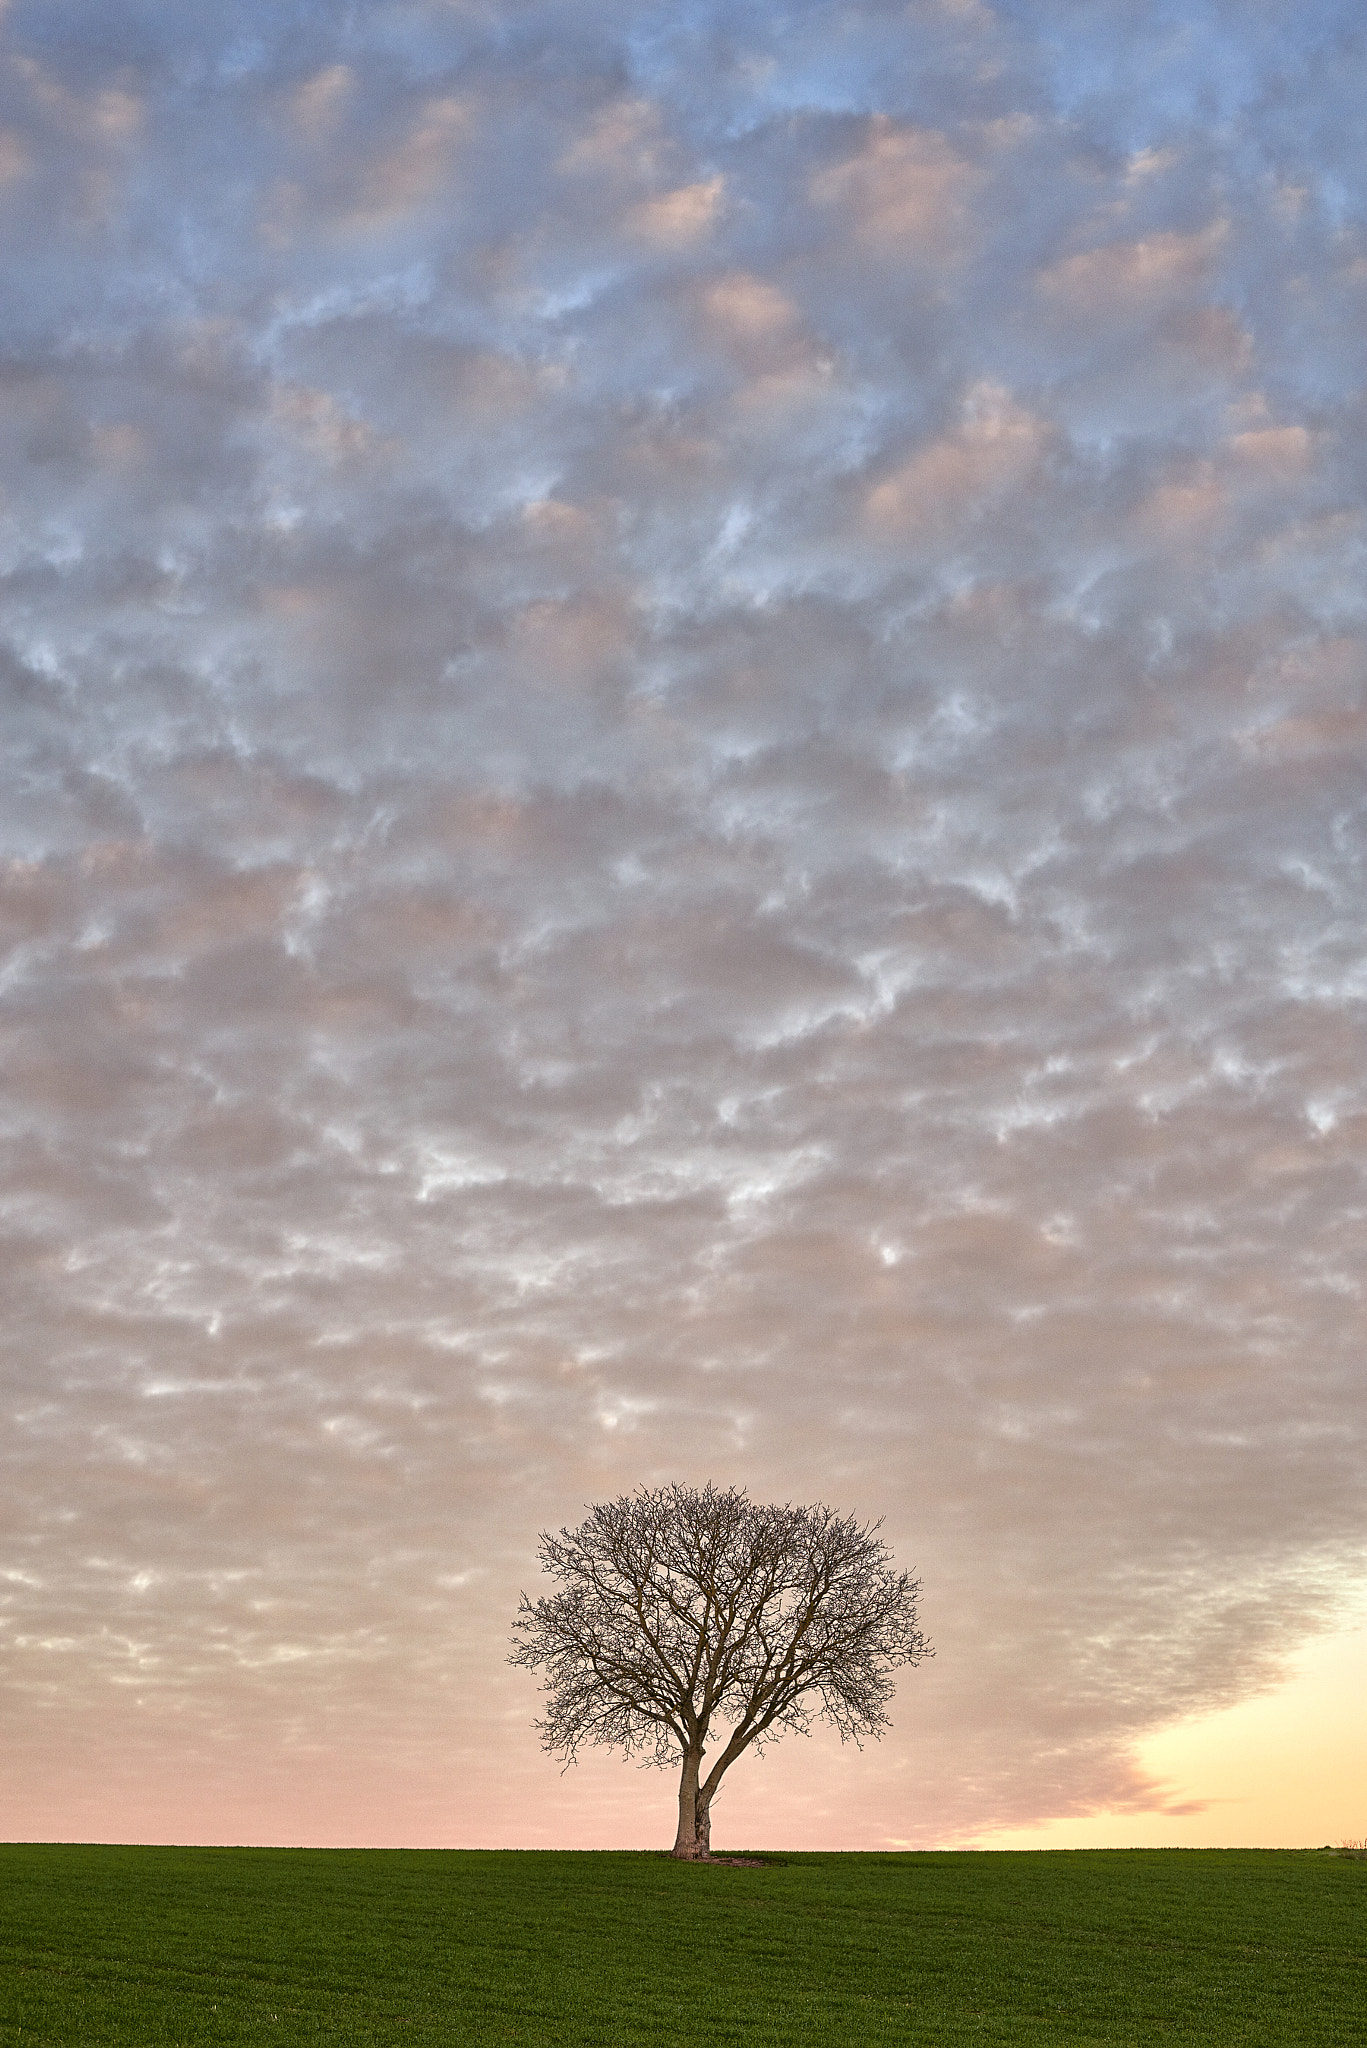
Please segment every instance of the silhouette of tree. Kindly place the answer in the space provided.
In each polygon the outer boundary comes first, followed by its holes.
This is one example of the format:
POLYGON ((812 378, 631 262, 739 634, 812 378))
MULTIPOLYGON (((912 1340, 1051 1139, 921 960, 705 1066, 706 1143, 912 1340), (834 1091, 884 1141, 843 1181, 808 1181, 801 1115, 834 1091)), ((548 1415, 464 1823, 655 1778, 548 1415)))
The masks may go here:
POLYGON ((540 1537, 539 1558, 558 1589, 536 1601, 521 1597, 511 1662, 544 1673, 545 1712, 537 1724, 545 1749, 572 1762, 583 1743, 616 1746, 665 1769, 681 1763, 675 1857, 698 1861, 710 1855, 710 1808, 722 1777, 741 1754, 824 1719, 857 1744, 887 1727, 892 1670, 934 1653, 917 1626, 918 1581, 895 1571, 876 1524, 862 1525, 823 1506, 755 1505, 742 1488, 675 1486, 647 1488, 594 1507, 578 1529, 540 1537), (704 1778, 706 1747, 718 1724, 730 1730, 704 1778))

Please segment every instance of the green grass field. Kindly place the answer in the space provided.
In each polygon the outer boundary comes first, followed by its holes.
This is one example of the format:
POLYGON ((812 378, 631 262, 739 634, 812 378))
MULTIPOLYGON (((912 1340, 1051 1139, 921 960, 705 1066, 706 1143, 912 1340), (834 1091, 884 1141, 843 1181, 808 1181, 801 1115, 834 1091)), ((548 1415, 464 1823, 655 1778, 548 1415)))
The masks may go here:
POLYGON ((0 2042, 106 2044, 267 2042, 636 2044, 1090 2043, 1363 2044, 1367 2036, 1367 1864, 1304 1852, 1186 1851, 871 1855, 775 1854, 760 1868, 686 1866, 645 1854, 241 1850, 0 1846, 0 2042))

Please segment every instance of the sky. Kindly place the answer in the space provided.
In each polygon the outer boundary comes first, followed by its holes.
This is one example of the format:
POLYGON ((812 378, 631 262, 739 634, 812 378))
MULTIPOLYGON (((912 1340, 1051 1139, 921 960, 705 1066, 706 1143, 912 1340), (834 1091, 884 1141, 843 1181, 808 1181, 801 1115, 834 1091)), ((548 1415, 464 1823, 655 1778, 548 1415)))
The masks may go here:
POLYGON ((537 1536, 640 1484, 713 1482, 859 1515, 919 1577, 934 1660, 903 1676, 880 1745, 792 1740, 734 1769, 715 1814, 717 1843, 854 1848, 1150 1842, 1317 1844, 1367 1832, 1364 1296, 1367 767, 1367 36, 1356 0, 911 0, 64 1, 0 9, 0 1032, 3 1036, 0 1834, 20 1839, 667 1847, 673 1784, 601 1753, 564 1775, 536 1744, 536 1682, 504 1661, 519 1591, 538 1589, 537 1536))

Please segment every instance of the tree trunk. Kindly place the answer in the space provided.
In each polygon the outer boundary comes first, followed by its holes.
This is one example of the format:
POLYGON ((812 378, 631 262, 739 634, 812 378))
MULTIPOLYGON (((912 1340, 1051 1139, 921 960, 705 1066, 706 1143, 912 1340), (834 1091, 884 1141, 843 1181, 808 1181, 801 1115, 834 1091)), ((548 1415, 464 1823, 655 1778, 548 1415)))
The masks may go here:
POLYGON ((700 1853, 703 1858, 710 1857, 710 1812, 711 1796, 700 1789, 697 1801, 696 1835, 700 1846, 700 1853))
POLYGON ((699 1832, 699 1783, 702 1752, 691 1748, 684 1756, 679 1791, 679 1815, 677 1837, 672 1851, 673 1857, 685 1860, 702 1860, 708 1853, 707 1844, 709 1831, 705 1813, 703 1831, 699 1832))

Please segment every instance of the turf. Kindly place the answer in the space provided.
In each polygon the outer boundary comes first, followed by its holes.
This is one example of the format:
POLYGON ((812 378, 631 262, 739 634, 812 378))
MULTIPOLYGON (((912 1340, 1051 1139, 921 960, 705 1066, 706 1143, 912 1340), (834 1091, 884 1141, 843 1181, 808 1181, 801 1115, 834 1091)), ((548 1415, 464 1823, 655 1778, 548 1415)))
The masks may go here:
POLYGON ((1363 2044, 1367 2033, 1367 1864, 1300 1852, 1188 1851, 772 1856, 759 1868, 685 1866, 645 1854, 177 1849, 21 1845, 0 1848, 0 2043, 40 2044, 365 2043, 717 2044, 1070 2043, 1144 2044, 1363 2044))

